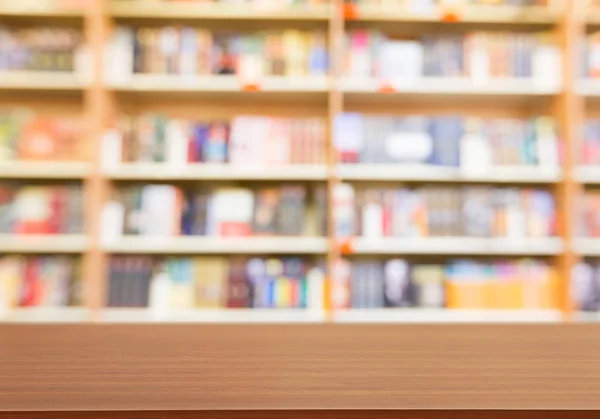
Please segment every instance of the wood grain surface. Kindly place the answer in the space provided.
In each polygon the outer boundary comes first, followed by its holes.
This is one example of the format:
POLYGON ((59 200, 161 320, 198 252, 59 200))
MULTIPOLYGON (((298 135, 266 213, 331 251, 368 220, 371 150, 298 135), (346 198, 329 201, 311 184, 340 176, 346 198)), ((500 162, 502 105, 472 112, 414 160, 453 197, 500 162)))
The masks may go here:
POLYGON ((474 411, 448 410, 407 410, 401 411, 387 410, 383 411, 331 410, 312 410, 308 411, 278 410, 270 411, 100 411, 90 412, 82 411, 70 412, 66 411, 58 412, 0 412, 0 419, 598 419, 598 412, 594 411, 529 411, 481 410, 474 411))
POLYGON ((600 325, 558 325, 6 325, 0 326, 0 411, 166 410, 388 409, 395 410, 420 409, 543 409, 600 409, 600 325))

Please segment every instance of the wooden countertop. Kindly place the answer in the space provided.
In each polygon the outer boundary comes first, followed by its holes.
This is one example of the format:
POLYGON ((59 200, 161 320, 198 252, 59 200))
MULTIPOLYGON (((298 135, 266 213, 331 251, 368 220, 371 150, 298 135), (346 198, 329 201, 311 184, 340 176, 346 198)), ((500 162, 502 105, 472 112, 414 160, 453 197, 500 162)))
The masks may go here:
POLYGON ((391 409, 518 409, 600 409, 600 325, 558 325, 0 325, 0 411, 164 410, 391 409))

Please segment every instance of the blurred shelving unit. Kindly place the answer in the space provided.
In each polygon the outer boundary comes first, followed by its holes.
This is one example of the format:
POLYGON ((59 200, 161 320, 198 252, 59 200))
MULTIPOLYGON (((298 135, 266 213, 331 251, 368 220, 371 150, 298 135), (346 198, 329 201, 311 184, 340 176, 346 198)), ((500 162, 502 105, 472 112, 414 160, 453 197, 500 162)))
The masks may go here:
MULTIPOLYGON (((490 80, 484 83, 465 79, 425 78, 409 85, 386 85, 375 79, 352 79, 342 76, 342 38, 345 28, 367 26, 375 28, 399 27, 419 33, 438 26, 460 31, 493 29, 510 30, 549 29, 557 34, 565 57, 572 55, 583 33, 578 1, 552 1, 553 7, 476 6, 424 11, 344 6, 341 0, 319 7, 249 8, 243 5, 204 5, 181 2, 168 5, 159 1, 134 0, 122 1, 99 0, 80 3, 85 7, 59 7, 57 1, 0 2, 0 18, 42 22, 53 18, 84 26, 91 68, 83 74, 0 72, 0 89, 12 94, 26 93, 25 97, 37 101, 47 93, 69 96, 68 104, 81 106, 88 119, 93 161, 87 163, 12 163, 0 165, 0 180, 83 180, 86 190, 86 236, 0 236, 0 253, 81 253, 85 260, 85 279, 91 293, 86 304, 94 312, 103 311, 108 257, 112 255, 292 254, 326 256, 329 269, 342 251, 334 237, 254 237, 230 239, 203 237, 123 237, 103 244, 100 230, 102 209, 116 182, 180 182, 199 181, 264 182, 320 182, 328 185, 331 220, 332 188, 338 181, 365 182, 463 183, 515 185, 544 185, 556 191, 561 237, 546 239, 509 240, 450 237, 415 239, 378 239, 359 238, 352 240, 352 255, 487 256, 536 256, 553 259, 561 275, 561 309, 568 312, 568 275, 577 258, 599 254, 594 239, 575 239, 571 220, 574 216, 572 196, 582 184, 600 184, 600 171, 590 167, 576 167, 573 153, 565 152, 561 170, 526 167, 496 167, 476 176, 463 173, 460 169, 446 167, 352 164, 337 164, 332 157, 326 165, 301 165, 263 168, 200 164, 172 167, 165 164, 122 164, 106 169, 100 164, 100 144, 113 111, 123 103, 136 112, 154 108, 188 111, 205 98, 208 110, 214 101, 232 113, 263 108, 272 113, 319 115, 329 120, 329 154, 333 155, 332 122, 340 112, 389 110, 394 113, 410 111, 414 102, 421 113, 431 113, 451 104, 453 112, 480 110, 522 115, 539 111, 551 114, 560 122, 567 151, 576 142, 577 130, 582 118, 582 102, 600 98, 600 85, 596 81, 576 80, 572 63, 565 61, 562 82, 554 85, 535 80, 513 79, 490 80), (322 27, 328 30, 332 71, 328 77, 264 77, 250 82, 235 76, 194 77, 137 74, 115 79, 104 73, 105 44, 114 23, 138 25, 173 22, 214 27, 229 25, 252 28, 277 27, 322 27)), ((379 315, 408 320, 411 315, 426 321, 443 322, 448 311, 384 311, 379 315)), ((215 321, 235 321, 242 315, 218 312, 206 317, 215 321)), ((107 321, 126 321, 129 311, 118 310, 106 315, 107 321)), ((477 313, 452 313, 447 321, 470 321, 477 313)), ((173 317, 182 321, 205 321, 198 312, 173 317)), ((551 318, 550 313, 522 313, 524 319, 551 318)), ((256 313, 243 318, 263 322, 272 312, 256 313)), ((132 321, 147 321, 147 311, 132 311, 132 321)), ((501 313, 480 313, 485 320, 500 318, 501 313)), ((594 15, 588 16, 588 24, 600 24, 594 15)), ((373 313, 371 321, 386 321, 373 313)), ((515 313, 502 313, 517 321, 515 313)))
MULTIPOLYGON (((97 23, 102 20, 102 15, 97 13, 102 2, 83 0, 26 0, 20 1, 0 0, 0 19, 4 28, 20 30, 37 27, 50 28, 60 27, 63 31, 60 36, 55 37, 51 30, 47 29, 45 42, 56 42, 57 48, 64 48, 68 43, 70 56, 62 56, 60 61, 41 60, 34 64, 48 69, 44 71, 4 69, 0 70, 0 108, 4 111, 11 108, 26 109, 34 114, 51 115, 85 120, 85 132, 72 140, 91 144, 90 151, 94 151, 94 145, 100 131, 95 123, 98 119, 96 115, 102 112, 101 103, 93 99, 94 93, 100 91, 97 65, 103 42, 97 23), (82 37, 81 49, 75 50, 76 37, 80 32, 82 37)), ((0 182, 19 185, 83 185, 85 198, 84 218, 88 220, 83 233, 74 234, 48 234, 0 235, 0 255, 9 255, 13 261, 25 256, 54 256, 82 258, 85 265, 98 254, 94 245, 91 223, 94 217, 89 205, 97 191, 90 183, 95 173, 93 161, 74 161, 75 157, 64 153, 66 161, 10 161, 3 155, 0 159, 0 182)), ((88 322, 93 319, 93 297, 84 294, 83 307, 52 307, 43 305, 34 307, 22 307, 8 310, 0 309, 0 320, 12 323, 71 323, 88 322)), ((94 277, 85 268, 82 274, 83 288, 93 290, 94 277)), ((42 138, 37 147, 47 147, 49 143, 42 138)), ((3 42, 11 42, 8 36, 3 38, 3 42)), ((10 145, 10 127, 8 127, 8 139, 10 145)))
MULTIPOLYGON (((577 158, 575 159, 572 174, 574 185, 572 192, 581 198, 576 201, 576 208, 580 211, 574 214, 577 224, 587 215, 587 211, 582 204, 585 202, 587 188, 595 188, 600 182, 600 171, 597 165, 584 165, 580 159, 583 155, 585 136, 587 121, 597 116, 600 102, 600 84, 597 78, 587 78, 584 74, 589 68, 581 68, 585 63, 581 59, 574 67, 574 79, 573 83, 574 97, 570 107, 573 113, 576 132, 574 144, 577 158)), ((577 35, 581 37, 581 45, 589 43, 593 32, 597 31, 598 24, 600 24, 598 9, 589 2, 589 10, 582 1, 575 19, 574 25, 577 35)), ((573 239, 571 244, 573 252, 576 256, 575 262, 588 262, 587 258, 597 258, 600 254, 600 239, 591 237, 584 237, 585 233, 582 232, 573 239)), ((575 312, 569 313, 569 320, 579 322, 598 322, 600 318, 597 313, 577 311, 578 307, 574 307, 575 312)))
MULTIPOLYGON (((558 207, 559 237, 548 239, 484 239, 459 237, 384 239, 355 238, 339 242, 343 253, 348 256, 411 255, 422 257, 454 256, 505 257, 531 256, 551 259, 558 268, 560 279, 560 310, 545 312, 486 312, 439 311, 434 314, 430 311, 408 310, 349 310, 346 317, 334 317, 338 322, 347 318, 351 321, 380 322, 390 321, 441 322, 470 322, 478 315, 484 322, 510 321, 522 313, 524 321, 561 321, 561 311, 569 311, 569 281, 571 269, 578 259, 573 244, 575 230, 571 221, 574 216, 574 198, 578 184, 572 174, 575 158, 571 152, 577 139, 580 118, 578 89, 573 80, 574 68, 570 62, 564 66, 561 81, 527 78, 481 79, 420 77, 402 85, 402 80, 384 82, 374 78, 340 78, 339 87, 343 94, 345 109, 354 112, 387 114, 391 113, 408 114, 466 114, 487 116, 505 114, 525 116, 535 112, 552 115, 559 122, 565 150, 560 170, 537 167, 490 167, 475 174, 448 167, 347 164, 336 167, 336 176, 342 181, 367 184, 381 182, 450 184, 455 183, 501 185, 545 185, 553 190, 558 207)), ((551 31, 559 38, 565 63, 578 47, 581 26, 576 17, 581 5, 574 2, 552 2, 548 8, 535 7, 448 5, 432 8, 423 3, 411 3, 406 9, 349 5, 344 9, 346 27, 353 29, 375 28, 400 37, 449 31, 456 33, 484 30, 551 31)))

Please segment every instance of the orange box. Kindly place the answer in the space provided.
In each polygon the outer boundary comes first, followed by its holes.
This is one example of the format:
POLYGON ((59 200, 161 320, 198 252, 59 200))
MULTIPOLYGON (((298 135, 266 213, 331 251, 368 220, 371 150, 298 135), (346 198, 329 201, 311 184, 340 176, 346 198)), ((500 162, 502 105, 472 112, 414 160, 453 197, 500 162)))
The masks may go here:
POLYGON ((353 20, 358 19, 359 15, 356 5, 351 3, 346 3, 343 5, 343 9, 344 19, 349 20, 353 20))
POLYGON ((378 89, 379 92, 382 93, 386 93, 390 94, 392 93, 396 93, 396 89, 390 85, 388 84, 382 84, 378 89))
POLYGON ((446 285, 447 307, 450 309, 487 309, 489 304, 485 297, 489 294, 490 281, 468 281, 447 281, 446 285))
POLYGON ((489 308, 494 309, 518 309, 523 308, 523 283, 519 280, 496 280, 490 282, 488 289, 489 294, 487 297, 487 301, 489 301, 489 308))

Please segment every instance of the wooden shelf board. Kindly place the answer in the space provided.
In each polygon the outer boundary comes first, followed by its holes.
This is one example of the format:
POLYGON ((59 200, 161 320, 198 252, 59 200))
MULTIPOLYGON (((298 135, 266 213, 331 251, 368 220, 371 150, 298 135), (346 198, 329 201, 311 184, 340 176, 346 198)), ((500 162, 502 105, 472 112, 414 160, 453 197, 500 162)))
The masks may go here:
POLYGON ((503 79, 491 80, 486 84, 478 84, 466 78, 450 78, 424 77, 418 82, 395 89, 393 93, 380 93, 381 83, 377 78, 368 78, 364 79, 347 77, 340 80, 341 87, 345 94, 352 95, 362 95, 399 96, 416 95, 439 96, 473 96, 477 97, 496 96, 546 97, 560 94, 560 86, 536 86, 532 80, 526 79, 503 79))
POLYGON ((558 322, 562 320, 562 313, 557 310, 462 310, 440 309, 409 309, 352 309, 334 312, 333 321, 343 323, 507 323, 558 322))
POLYGON ((332 9, 329 5, 307 7, 297 6, 286 8, 259 8, 241 4, 197 4, 180 2, 175 4, 155 1, 112 1, 110 8, 111 15, 116 18, 139 19, 151 19, 204 20, 238 20, 267 21, 271 20, 294 21, 326 21, 331 17, 332 9))
POLYGON ((514 256, 549 256, 561 254, 564 245, 560 238, 543 238, 537 239, 525 238, 521 239, 483 238, 441 237, 434 238, 357 238, 352 241, 353 252, 359 255, 364 254, 387 255, 391 254, 398 255, 449 255, 514 256))
POLYGON ((585 322, 595 323, 600 322, 600 312, 588 312, 576 311, 578 312, 571 313, 570 318, 571 321, 578 322, 587 323, 585 322))
POLYGON ((0 90, 30 90, 53 91, 81 91, 85 89, 86 85, 81 76, 74 73, 23 71, 0 71, 0 90))
POLYGON ((585 184, 589 184, 591 185, 596 184, 600 184, 600 166, 580 166, 575 168, 573 175, 577 182, 585 184))
POLYGON ((573 246, 575 253, 581 256, 600 256, 600 238, 582 238, 580 237, 573 240, 573 246))
MULTIPOLYGON (((456 14, 457 20, 448 23, 457 24, 499 24, 512 26, 549 25, 558 23, 560 18, 560 12, 552 8, 537 6, 523 7, 503 5, 499 6, 471 5, 460 8, 456 14)), ((445 23, 446 13, 438 8, 433 10, 432 13, 417 14, 401 10, 397 7, 388 9, 375 6, 358 6, 357 11, 357 18, 350 21, 366 22, 425 23, 445 23)))
POLYGON ((330 87, 330 82, 328 76, 287 77, 283 76, 266 76, 259 82, 258 91, 244 91, 244 83, 239 77, 227 75, 217 76, 190 76, 170 75, 136 74, 121 81, 108 82, 114 91, 121 92, 195 92, 199 93, 224 92, 254 94, 263 92, 286 93, 326 93, 330 87))
POLYGON ((74 253, 80 253, 86 251, 88 241, 86 236, 82 235, 0 235, 0 252, 5 253, 74 253))
POLYGON ((186 166, 172 166, 165 164, 126 163, 111 171, 107 172, 107 176, 114 180, 217 180, 251 180, 312 181, 323 181, 327 179, 327 165, 295 165, 276 167, 252 166, 243 167, 239 165, 217 164, 190 164, 186 166))
POLYGON ((85 163, 65 162, 8 161, 9 162, 0 162, 0 179, 84 179, 89 173, 90 169, 89 165, 85 163))
POLYGON ((0 0, 0 17, 4 18, 19 17, 52 18, 83 18, 85 14, 85 9, 81 8, 77 8, 59 7, 53 6, 50 2, 41 0, 0 0))
POLYGON ((73 323, 86 322, 91 320, 91 313, 88 309, 80 307, 31 307, 29 308, 17 308, 9 310, 4 316, 0 316, 0 322, 23 323, 73 323))
POLYGON ((337 167, 336 174, 341 180, 350 181, 393 181, 446 182, 451 183, 466 182, 527 184, 538 183, 557 183, 562 177, 560 169, 544 168, 532 166, 498 166, 490 168, 489 172, 476 176, 464 175, 459 168, 416 164, 411 165, 393 164, 344 164, 337 167))
POLYGON ((577 94, 584 97, 589 100, 596 100, 600 99, 600 79, 580 79, 575 82, 575 90, 577 94))
POLYGON ((158 314, 149 309, 143 308, 105 308, 100 314, 100 321, 110 323, 154 323, 158 322, 177 323, 310 323, 323 322, 325 318, 324 312, 301 309, 207 309, 185 310, 173 310, 167 313, 158 314))
POLYGON ((595 7, 597 8, 590 8, 585 15, 585 21, 588 26, 599 26, 600 24, 600 12, 599 8, 595 7))
POLYGON ((194 255, 209 254, 291 254, 295 255, 304 254, 324 254, 327 250, 327 239, 320 237, 249 237, 233 238, 199 237, 186 236, 174 237, 140 236, 125 236, 113 243, 106 243, 105 251, 116 254, 190 254, 194 255))

